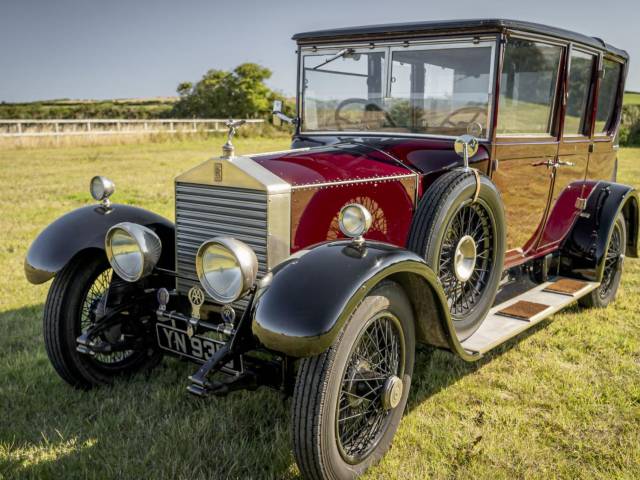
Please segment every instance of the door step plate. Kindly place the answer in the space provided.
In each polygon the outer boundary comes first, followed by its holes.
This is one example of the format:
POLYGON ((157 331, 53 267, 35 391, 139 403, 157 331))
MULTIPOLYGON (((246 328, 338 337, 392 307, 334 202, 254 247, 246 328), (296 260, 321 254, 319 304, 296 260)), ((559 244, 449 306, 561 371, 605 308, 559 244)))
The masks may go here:
POLYGON ((493 306, 484 321, 477 331, 470 337, 461 343, 462 347, 470 354, 483 354, 526 330, 576 301, 598 287, 599 282, 580 282, 560 277, 556 277, 498 305, 493 306), (552 291, 556 282, 560 282, 557 287, 558 291, 552 291), (570 294, 568 290, 573 290, 570 294))

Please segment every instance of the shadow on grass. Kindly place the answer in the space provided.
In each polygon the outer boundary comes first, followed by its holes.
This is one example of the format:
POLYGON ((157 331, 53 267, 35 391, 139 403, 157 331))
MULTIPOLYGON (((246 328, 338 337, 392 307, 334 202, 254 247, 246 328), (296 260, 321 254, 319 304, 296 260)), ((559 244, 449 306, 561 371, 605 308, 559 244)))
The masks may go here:
MULTIPOLYGON (((167 359, 151 373, 121 381, 112 386, 86 392, 73 389, 58 378, 46 356, 40 330, 41 305, 0 313, 0 332, 8 332, 0 338, 0 404, 4 406, 0 423, 0 478, 32 477, 97 478, 132 477, 153 478, 295 478, 297 473, 290 449, 289 420, 289 403, 277 392, 265 388, 254 392, 238 392, 224 398, 195 399, 186 392, 187 377, 196 370, 193 364, 174 359, 167 359)), ((419 349, 408 409, 412 409, 510 349, 525 337, 544 327, 544 322, 474 364, 466 363, 450 354, 419 349)))

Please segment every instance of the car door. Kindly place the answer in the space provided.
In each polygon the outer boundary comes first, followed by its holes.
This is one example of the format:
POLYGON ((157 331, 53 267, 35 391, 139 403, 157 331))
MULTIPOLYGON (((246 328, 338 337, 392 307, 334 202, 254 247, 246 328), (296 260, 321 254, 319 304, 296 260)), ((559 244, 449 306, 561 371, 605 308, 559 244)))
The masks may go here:
POLYGON ((549 212, 537 249, 539 253, 553 250, 567 234, 580 210, 580 200, 588 196, 591 186, 585 180, 590 151, 592 147, 591 130, 594 94, 597 76, 598 54, 572 46, 567 53, 567 73, 562 94, 563 103, 562 107, 561 138, 556 159, 550 167, 554 179, 549 212))
POLYGON ((547 210, 554 172, 546 166, 555 162, 559 143, 557 133, 556 117, 560 67, 564 46, 511 35, 504 47, 502 66, 498 87, 499 96, 493 157, 494 159, 492 178, 502 194, 506 217, 507 251, 505 262, 506 269, 525 260, 528 254, 536 245, 547 210))

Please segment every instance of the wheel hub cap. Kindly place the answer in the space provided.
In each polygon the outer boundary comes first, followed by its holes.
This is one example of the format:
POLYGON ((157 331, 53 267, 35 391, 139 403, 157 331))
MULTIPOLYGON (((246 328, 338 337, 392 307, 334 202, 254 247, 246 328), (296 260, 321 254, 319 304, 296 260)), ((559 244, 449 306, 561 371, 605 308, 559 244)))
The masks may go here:
POLYGON ((393 375, 386 380, 383 391, 382 400, 383 405, 386 410, 390 410, 396 408, 399 404, 402 398, 403 392, 403 383, 401 379, 397 376, 393 375))
POLYGON ((466 282, 471 276, 474 270, 476 262, 476 245, 474 239, 470 235, 466 235, 461 238, 456 247, 454 258, 454 272, 457 279, 462 282, 466 282))

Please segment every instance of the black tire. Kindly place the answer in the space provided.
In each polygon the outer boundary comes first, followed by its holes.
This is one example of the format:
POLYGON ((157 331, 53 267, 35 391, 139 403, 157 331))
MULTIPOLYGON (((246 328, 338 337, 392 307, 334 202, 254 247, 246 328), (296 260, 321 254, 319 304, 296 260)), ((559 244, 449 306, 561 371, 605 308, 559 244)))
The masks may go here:
MULTIPOLYGON (((302 359, 294 391, 292 407, 292 427, 293 449, 297 463, 304 477, 310 479, 348 479, 355 478, 380 459, 389 448, 405 409, 411 383, 415 354, 414 319, 412 307, 402 288, 394 282, 383 282, 370 293, 356 309, 332 346, 325 352, 318 356, 302 359), (369 333, 381 321, 390 331, 389 338, 402 339, 404 353, 399 353, 402 345, 398 342, 397 359, 401 358, 404 365, 401 369, 397 362, 398 378, 402 378, 402 394, 396 396, 397 406, 384 408, 384 401, 376 396, 390 382, 367 377, 367 366, 360 370, 362 363, 367 364, 359 355, 369 333), (378 385, 365 394, 357 388, 361 385, 371 388, 369 384, 378 385), (346 439, 347 428, 353 428, 355 438, 346 439), (364 415, 362 423, 353 417, 358 415, 364 415), (366 411, 375 416, 373 420, 366 416, 366 411), (351 426, 344 426, 343 421, 352 421, 351 426), (369 427, 373 430, 369 432, 362 429, 369 427), (361 393, 362 397, 358 397, 354 392, 361 393), (355 406, 350 403, 362 402, 355 406)), ((379 366, 380 370, 371 370, 376 377, 384 378, 378 372, 384 370, 379 366)))
POLYGON ((623 270, 624 256, 626 245, 627 236, 625 219, 622 213, 617 216, 607 248, 603 277, 600 286, 579 300, 579 304, 583 307, 588 308, 603 308, 609 305, 614 299, 617 293, 620 283, 623 270))
POLYGON ((128 375, 156 365, 162 356, 156 349, 149 349, 140 352, 132 351, 125 356, 121 352, 118 361, 108 362, 107 356, 95 358, 78 352, 76 339, 82 333, 82 323, 86 315, 86 302, 90 289, 100 276, 110 271, 110 267, 103 252, 91 251, 76 256, 56 275, 49 291, 44 308, 43 330, 46 352, 55 370, 64 381, 77 388, 86 389, 96 386, 111 384, 116 377, 128 375))
POLYGON ((454 170, 439 177, 426 192, 420 202, 414 219, 407 244, 409 249, 421 255, 438 276, 445 291, 458 338, 462 341, 472 335, 480 325, 494 302, 502 274, 506 242, 504 209, 500 195, 495 185, 485 175, 480 175, 481 186, 476 202, 472 202, 476 189, 476 176, 472 171, 454 170), (486 257, 477 256, 471 271, 471 277, 466 280, 461 280, 453 267, 454 252, 460 244, 456 238, 461 235, 479 240, 474 246, 474 255, 478 245, 487 249, 481 251, 486 257), (468 210, 469 219, 476 218, 482 232, 487 231, 486 237, 465 234, 462 228, 454 228, 460 218, 464 219, 468 210))

